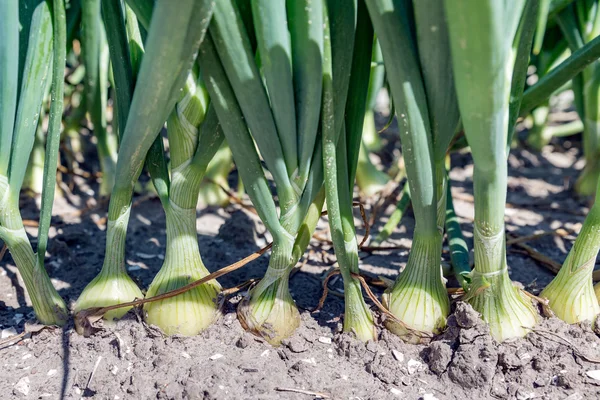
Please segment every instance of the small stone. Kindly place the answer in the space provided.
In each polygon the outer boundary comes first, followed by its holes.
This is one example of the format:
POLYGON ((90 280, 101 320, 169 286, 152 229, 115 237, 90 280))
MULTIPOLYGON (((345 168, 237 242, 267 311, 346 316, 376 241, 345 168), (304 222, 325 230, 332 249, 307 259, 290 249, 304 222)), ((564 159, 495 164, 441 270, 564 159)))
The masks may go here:
POLYGON ((331 344, 332 343, 332 339, 328 337, 319 337, 318 340, 321 343, 327 344, 331 344))
POLYGON ((248 335, 243 335, 237 340, 236 345, 236 347, 243 349, 244 349, 250 345, 250 339, 246 336, 248 335))
POLYGON ((2 330, 0 335, 0 339, 5 339, 18 334, 15 328, 14 327, 10 327, 2 330))
POLYGON ((115 365, 114 364, 110 371, 113 375, 117 375, 118 371, 119 368, 115 365))
POLYGON ((531 359, 531 355, 529 353, 525 352, 523 353, 518 355, 519 358, 524 361, 526 360, 530 360, 531 359))
POLYGON ((28 396, 28 395, 30 391, 30 380, 28 376, 21 378, 15 385, 13 389, 13 393, 16 395, 28 396))
POLYGON ((574 393, 565 398, 565 400, 583 400, 583 396, 577 392, 574 393))
POLYGON ((184 352, 182 352, 181 355, 183 358, 190 359, 191 357, 188 353, 184 352))
POLYGON ((528 392, 522 389, 518 389, 516 396, 517 400, 527 400, 532 399, 536 397, 536 394, 533 392, 528 392))
POLYGON ((260 356, 263 357, 268 357, 270 353, 270 350, 266 349, 268 350, 263 351, 260 356))
POLYGON ((213 361, 214 361, 224 357, 222 354, 217 353, 215 354, 208 358, 213 361))
POLYGON ((426 393, 421 397, 422 399, 423 400, 440 400, 436 397, 431 393, 426 393))
POLYGON ((371 352, 373 353, 377 353, 378 351, 378 346, 376 342, 374 341, 370 341, 366 343, 366 349, 371 352))
POLYGON ((411 375, 418 371, 422 366, 422 363, 416 360, 412 359, 410 359, 407 364, 408 372, 411 375))
POLYGON ((393 388, 390 388, 390 392, 396 396, 402 396, 403 392, 396 388, 391 387, 393 388))
POLYGON ((32 354, 28 353, 28 354, 23 355, 22 360, 24 360, 28 359, 32 357, 32 354))
POLYGON ((301 360, 302 362, 314 365, 317 365, 317 363, 314 357, 309 358, 311 359, 305 359, 301 360))
POLYGON ((58 371, 55 369, 51 369, 47 372, 47 376, 52 376, 56 375, 58 371))
POLYGON ((404 354, 399 351, 394 349, 393 351, 392 349, 392 354, 395 359, 400 362, 403 362, 404 360, 404 354))
POLYGON ((295 336, 287 340, 283 341, 282 344, 284 344, 291 352, 296 353, 300 353, 304 352, 308 350, 307 344, 305 339, 295 336))
POLYGON ((589 370, 591 371, 587 371, 586 374, 588 377, 596 380, 600 380, 600 370, 589 370))

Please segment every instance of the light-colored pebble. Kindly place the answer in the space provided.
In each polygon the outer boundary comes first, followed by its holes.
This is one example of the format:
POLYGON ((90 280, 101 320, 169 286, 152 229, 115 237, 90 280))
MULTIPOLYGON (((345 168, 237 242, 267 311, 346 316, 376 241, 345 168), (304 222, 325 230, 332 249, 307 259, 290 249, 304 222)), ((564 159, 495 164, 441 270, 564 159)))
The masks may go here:
POLYGON ((184 352, 182 352, 181 355, 183 358, 190 359, 191 357, 188 353, 184 352))
POLYGON ((409 374, 413 374, 419 370, 421 368, 422 364, 422 363, 416 360, 412 359, 410 359, 407 364, 407 366, 409 374))
POLYGON ((51 369, 47 372, 47 376, 53 376, 57 374, 59 372, 55 369, 51 369))
POLYGON ((261 357, 268 357, 270 353, 270 352, 268 349, 266 350, 261 353, 261 357))
POLYGON ((30 391, 30 380, 28 376, 22 378, 16 383, 14 387, 14 391, 22 394, 27 397, 30 391))
POLYGON ((393 351, 392 349, 392 354, 395 359, 400 362, 403 362, 404 360, 404 354, 399 351, 394 349, 393 351))
POLYGON ((213 361, 214 361, 224 357, 224 355, 218 353, 216 354, 215 354, 208 358, 213 361))
POLYGON ((565 400, 583 400, 583 396, 580 393, 576 392, 572 394, 565 398, 565 400))
POLYGON ((318 341, 325 344, 330 344, 332 343, 332 339, 328 337, 320 337, 319 336, 318 341))
POLYGON ((0 334, 0 339, 5 339, 18 334, 15 328, 13 327, 8 327, 10 328, 3 329, 0 334))
POLYGON ((426 393, 422 396, 422 400, 440 400, 436 397, 431 393, 426 393))
POLYGON ((110 371, 113 375, 117 375, 119 368, 115 365, 114 364, 110 371))
POLYGON ((586 374, 588 377, 596 380, 600 380, 600 370, 589 370, 591 371, 587 371, 586 374))
POLYGON ((22 360, 24 360, 28 359, 32 357, 32 354, 28 353, 22 356, 22 360))
POLYGON ((311 357, 310 359, 306 359, 300 360, 303 362, 314 365, 317 365, 316 359, 311 357))
POLYGON ((402 391, 396 388, 392 388, 394 387, 390 388, 390 392, 396 396, 402 396, 402 391))

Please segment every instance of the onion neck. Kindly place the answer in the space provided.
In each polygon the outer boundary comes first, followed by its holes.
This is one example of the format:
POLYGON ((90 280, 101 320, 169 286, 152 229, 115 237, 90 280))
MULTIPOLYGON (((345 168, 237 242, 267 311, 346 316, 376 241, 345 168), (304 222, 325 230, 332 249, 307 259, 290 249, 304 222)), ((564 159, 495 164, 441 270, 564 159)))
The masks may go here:
POLYGON ((538 316, 529 299, 524 296, 518 288, 513 285, 508 273, 506 254, 504 226, 504 210, 506 199, 507 175, 507 164, 505 159, 501 159, 497 162, 486 165, 485 169, 475 168, 474 176, 475 212, 474 235, 475 268, 471 275, 472 281, 468 292, 465 298, 490 326, 490 332, 495 339, 502 341, 512 338, 525 336, 537 322, 538 316))

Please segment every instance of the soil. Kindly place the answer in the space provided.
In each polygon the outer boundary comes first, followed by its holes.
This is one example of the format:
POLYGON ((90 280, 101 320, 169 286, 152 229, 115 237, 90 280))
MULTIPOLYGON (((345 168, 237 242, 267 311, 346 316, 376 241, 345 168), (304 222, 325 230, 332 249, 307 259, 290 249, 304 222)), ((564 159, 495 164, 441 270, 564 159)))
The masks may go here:
MULTIPOLYGON (((499 344, 493 340, 475 311, 462 302, 454 302, 447 330, 427 345, 410 345, 381 328, 378 341, 363 344, 341 331, 344 312, 341 281, 334 280, 323 310, 312 314, 322 292, 322 279, 335 261, 330 243, 313 240, 307 256, 290 281, 291 291, 302 313, 302 326, 278 349, 243 331, 234 312, 243 292, 228 298, 219 321, 197 337, 164 337, 157 328, 145 325, 135 311, 89 338, 80 337, 70 324, 60 329, 45 328, 22 338, 16 343, 0 346, 0 397, 4 399, 81 399, 309 399, 314 398, 351 399, 453 399, 457 398, 544 399, 567 399, 600 398, 600 339, 590 325, 570 326, 554 318, 544 318, 528 337, 499 344)), ((536 153, 525 148, 515 149, 509 159, 509 187, 506 226, 509 233, 522 237, 564 228, 567 236, 545 235, 527 242, 532 248, 562 264, 585 217, 587 202, 574 197, 571 188, 582 166, 576 140, 565 139, 536 153)), ((47 269, 62 297, 72 303, 87 283, 99 272, 104 254, 106 204, 93 204, 97 183, 78 177, 63 177, 73 182, 72 190, 62 184, 64 197, 56 200, 47 269)), ((198 212, 197 225, 203 261, 212 272, 253 253, 270 241, 264 227, 251 212, 236 204, 223 208, 208 208, 198 212)), ((146 289, 161 265, 165 250, 165 219, 159 200, 137 195, 127 237, 127 258, 129 273, 146 289)), ((26 321, 33 317, 31 305, 9 253, 0 262, 0 326, 3 338, 23 331, 26 321)), ((407 261, 414 221, 410 211, 385 245, 398 246, 395 250, 362 254, 361 268, 365 274, 393 279, 407 261)), ((454 154, 451 177, 456 208, 468 241, 472 239, 472 162, 468 154, 454 154)), ((508 246, 508 259, 511 277, 535 294, 553 278, 552 273, 516 246, 508 246)), ((223 287, 232 287, 251 278, 261 278, 268 263, 267 254, 243 268, 219 279, 223 287)), ((393 128, 384 135, 386 146, 378 158, 389 166, 396 142, 393 128)), ((394 195, 386 206, 378 208, 373 229, 376 233, 393 209, 394 195)), ((24 218, 37 220, 37 205, 25 197, 22 206, 24 218)), ((364 235, 364 226, 357 211, 358 234, 364 235)), ((319 226, 320 236, 327 236, 325 219, 319 226)), ((367 200, 367 210, 371 216, 375 202, 367 200)), ((28 228, 34 242, 36 228, 28 228)), ((381 296, 381 288, 374 287, 375 293, 381 296)))

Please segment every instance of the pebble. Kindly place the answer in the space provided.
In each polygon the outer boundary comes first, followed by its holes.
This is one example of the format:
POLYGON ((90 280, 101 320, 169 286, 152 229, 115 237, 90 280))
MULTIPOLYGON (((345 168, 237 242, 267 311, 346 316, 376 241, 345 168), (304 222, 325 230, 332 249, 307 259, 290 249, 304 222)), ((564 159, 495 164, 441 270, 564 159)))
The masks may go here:
POLYGON ((304 359, 300 361, 302 361, 309 364, 316 365, 317 365, 316 359, 311 357, 310 359, 304 359))
POLYGON ((565 398, 565 400, 583 400, 583 396, 580 393, 576 392, 572 394, 565 398))
POLYGON ((404 360, 404 354, 399 351, 394 349, 393 351, 392 349, 392 354, 395 359, 400 362, 403 362, 404 360))
POLYGON ((47 376, 52 376, 56 375, 58 371, 55 369, 51 369, 47 372, 47 376))
POLYGON ((16 394, 20 394, 27 397, 30 391, 30 380, 28 376, 21 378, 15 385, 13 391, 16 394))
POLYGON ((413 359, 410 359, 407 364, 408 372, 408 373, 412 375, 420 369, 422 365, 422 363, 413 359))
POLYGON ((528 392, 524 390, 520 389, 519 389, 516 394, 516 396, 517 400, 525 400, 534 399, 536 396, 537 395, 533 392, 528 392))
POLYGON ((589 370, 591 371, 587 371, 586 374, 588 377, 596 380, 600 380, 600 370, 589 370))
POLYGON ((119 368, 115 365, 111 368, 110 372, 114 375, 117 375, 118 371, 119 368))
POLYGON ((390 388, 390 392, 395 395, 398 396, 402 396, 403 392, 396 388, 391 387, 393 388, 390 388))
POLYGON ((10 328, 3 329, 0 334, 0 339, 3 339, 8 338, 12 336, 17 335, 17 332, 15 328, 13 327, 8 327, 10 328))
POLYGON ((318 341, 325 344, 330 344, 332 343, 332 339, 328 337, 320 337, 319 336, 318 341))
POLYGON ((440 400, 432 394, 430 393, 426 393, 422 396, 422 400, 440 400))
POLYGON ((28 359, 32 357, 32 354, 28 353, 28 354, 23 355, 22 360, 24 360, 28 359))
POLYGON ((268 349, 264 351, 263 351, 260 356, 262 357, 266 357, 269 356, 270 352, 268 349))
POLYGON ((190 359, 191 357, 188 353, 184 352, 182 352, 181 355, 183 358, 190 359))
POLYGON ((216 353, 218 354, 215 354, 208 358, 213 361, 214 361, 224 357, 222 354, 216 353))

